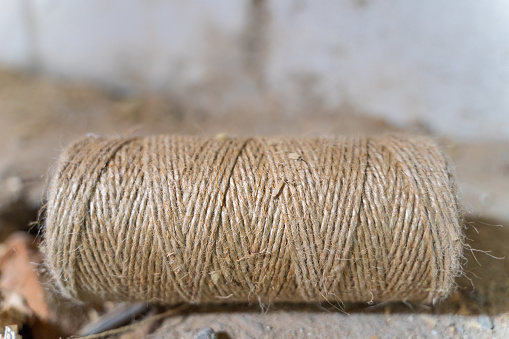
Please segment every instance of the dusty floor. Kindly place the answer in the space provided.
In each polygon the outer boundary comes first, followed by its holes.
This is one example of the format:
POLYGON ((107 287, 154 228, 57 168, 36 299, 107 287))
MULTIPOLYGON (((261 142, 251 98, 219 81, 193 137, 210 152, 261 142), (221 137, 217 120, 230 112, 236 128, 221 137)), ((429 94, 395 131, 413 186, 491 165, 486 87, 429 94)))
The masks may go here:
MULTIPOLYGON (((475 142, 459 142, 437 137, 443 148, 452 157, 458 175, 466 219, 468 243, 474 250, 466 250, 466 277, 460 278, 458 291, 440 305, 383 304, 374 306, 354 304, 341 306, 335 305, 273 305, 267 310, 257 305, 194 307, 169 318, 152 330, 151 338, 191 337, 204 327, 210 327, 218 333, 220 338, 329 338, 333 337, 364 338, 445 338, 509 338, 509 261, 502 258, 509 258, 509 229, 501 226, 509 224, 509 143, 505 141, 475 142)), ((346 108, 341 112, 316 111, 312 116, 297 118, 288 116, 275 105, 261 112, 249 107, 240 107, 229 113, 213 114, 213 109, 209 112, 196 110, 173 99, 151 96, 135 97, 112 91, 103 91, 74 84, 68 84, 7 72, 0 73, 0 241, 14 230, 28 230, 28 222, 35 220, 37 211, 44 200, 44 187, 53 162, 63 146, 75 138, 87 133, 114 135, 163 133, 257 135, 291 134, 299 135, 362 134, 384 133, 394 131, 429 133, 424 126, 410 126, 402 129, 346 108)))

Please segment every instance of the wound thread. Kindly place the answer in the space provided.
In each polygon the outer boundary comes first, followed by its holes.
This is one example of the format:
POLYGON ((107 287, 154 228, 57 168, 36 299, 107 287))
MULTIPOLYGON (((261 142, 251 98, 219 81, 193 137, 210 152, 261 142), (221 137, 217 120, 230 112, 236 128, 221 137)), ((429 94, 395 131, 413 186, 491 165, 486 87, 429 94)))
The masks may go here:
POLYGON ((247 301, 275 302, 401 300, 435 301, 444 298, 454 287, 454 278, 461 273, 462 237, 455 185, 447 162, 433 141, 424 137, 387 136, 379 137, 290 138, 255 138, 171 136, 133 138, 85 138, 68 147, 62 154, 48 193, 44 250, 48 266, 61 291, 70 297, 81 300, 150 301, 161 303, 247 301))

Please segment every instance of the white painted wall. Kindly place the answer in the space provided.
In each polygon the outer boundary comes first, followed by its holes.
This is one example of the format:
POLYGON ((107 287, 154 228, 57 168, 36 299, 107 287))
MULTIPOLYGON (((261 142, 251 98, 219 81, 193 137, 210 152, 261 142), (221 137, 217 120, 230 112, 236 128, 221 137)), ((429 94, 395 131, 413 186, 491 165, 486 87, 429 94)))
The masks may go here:
POLYGON ((369 114, 381 116, 401 125, 422 122, 437 132, 461 138, 509 138, 509 2, 505 0, 447 0, 414 1, 396 0, 376 1, 234 0, 211 1, 199 0, 86 0, 0 0, 0 63, 9 66, 35 69, 53 74, 142 90, 158 89, 199 105, 213 106, 218 112, 247 102, 263 106, 268 100, 279 103, 295 114, 312 114, 312 107, 338 108, 346 105, 369 114))

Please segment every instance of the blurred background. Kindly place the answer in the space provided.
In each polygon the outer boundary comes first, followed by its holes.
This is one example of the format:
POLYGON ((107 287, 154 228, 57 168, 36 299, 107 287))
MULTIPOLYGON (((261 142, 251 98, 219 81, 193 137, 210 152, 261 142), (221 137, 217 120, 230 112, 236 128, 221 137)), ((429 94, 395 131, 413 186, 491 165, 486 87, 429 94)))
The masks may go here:
MULTIPOLYGON (((346 1, 265 0, 181 1, 102 0, 74 1, 44 0, 0 0, 0 240, 6 240, 15 230, 27 231, 43 201, 48 172, 64 145, 86 133, 110 135, 153 134, 157 133, 259 135, 291 134, 296 135, 373 134, 392 132, 428 134, 436 139, 455 164, 471 247, 491 253, 480 253, 467 264, 468 277, 445 307, 447 315, 423 314, 431 318, 403 315, 400 334, 413 330, 423 336, 444 333, 448 335, 502 335, 509 325, 509 265, 502 259, 508 252, 509 231, 500 226, 509 224, 509 2, 503 0, 389 1, 353 0, 346 1)), ((288 317, 287 310, 261 321, 253 312, 238 312, 234 322, 225 321, 222 331, 231 336, 236 327, 256 337, 252 322, 274 322, 272 331, 259 330, 268 337, 290 334, 297 337, 328 337, 311 325, 300 335, 301 325, 289 321, 284 327, 278 317, 288 317)), ((347 326, 343 324, 340 330, 369 337, 372 327, 364 325, 367 315, 357 312, 347 326)), ((212 311, 196 315, 198 324, 209 316, 218 325, 225 313, 212 311)), ((390 332, 386 313, 380 313, 370 320, 390 332)), ((318 322, 329 323, 330 315, 317 312, 318 322)), ((306 323, 306 312, 299 312, 297 322, 306 323)))

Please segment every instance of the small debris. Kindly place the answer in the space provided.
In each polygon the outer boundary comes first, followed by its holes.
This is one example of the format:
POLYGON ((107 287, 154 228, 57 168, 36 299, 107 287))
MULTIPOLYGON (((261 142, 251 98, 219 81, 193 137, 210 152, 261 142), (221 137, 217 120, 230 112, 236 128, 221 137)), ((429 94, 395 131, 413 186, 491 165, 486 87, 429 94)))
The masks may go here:
POLYGON ((465 326, 471 330, 480 330, 482 329, 482 325, 474 318, 471 319, 465 322, 465 326))
POLYGON ((1 275, 0 282, 0 289, 5 298, 11 294, 17 294, 23 301, 26 305, 28 310, 41 320, 46 320, 50 318, 50 312, 44 298, 44 292, 40 282, 37 270, 37 264, 42 262, 42 257, 33 238, 27 234, 19 232, 12 235, 6 240, 4 253, 0 258, 0 271, 1 275))
POLYGON ((63 332, 58 326, 61 319, 57 319, 56 315, 48 306, 36 266, 42 262, 42 254, 38 251, 35 239, 26 233, 19 232, 11 235, 5 242, 0 259, 0 294, 2 298, 0 305, 0 324, 9 326, 16 325, 20 328, 29 324, 34 338, 46 338, 64 336, 63 332))
POLYGON ((0 338, 5 339, 21 339, 22 337, 16 333, 18 333, 18 327, 15 325, 11 325, 13 326, 6 326, 3 332, 3 335, 0 335, 0 338))
POLYGON ((13 331, 15 326, 16 328, 21 327, 26 323, 27 323, 32 313, 26 305, 25 301, 19 294, 15 293, 10 293, 6 298, 2 298, 0 305, 0 333, 2 333, 3 325, 9 325, 13 331))
POLYGON ((141 302, 133 304, 126 304, 122 303, 117 305, 114 309, 88 324, 79 331, 77 335, 84 336, 98 334, 105 331, 117 328, 121 326, 134 318, 134 317, 146 312, 150 309, 149 303, 141 302))
POLYGON ((218 336, 217 335, 213 329, 206 327, 208 328, 204 328, 197 333, 193 338, 194 339, 217 339, 218 336))

